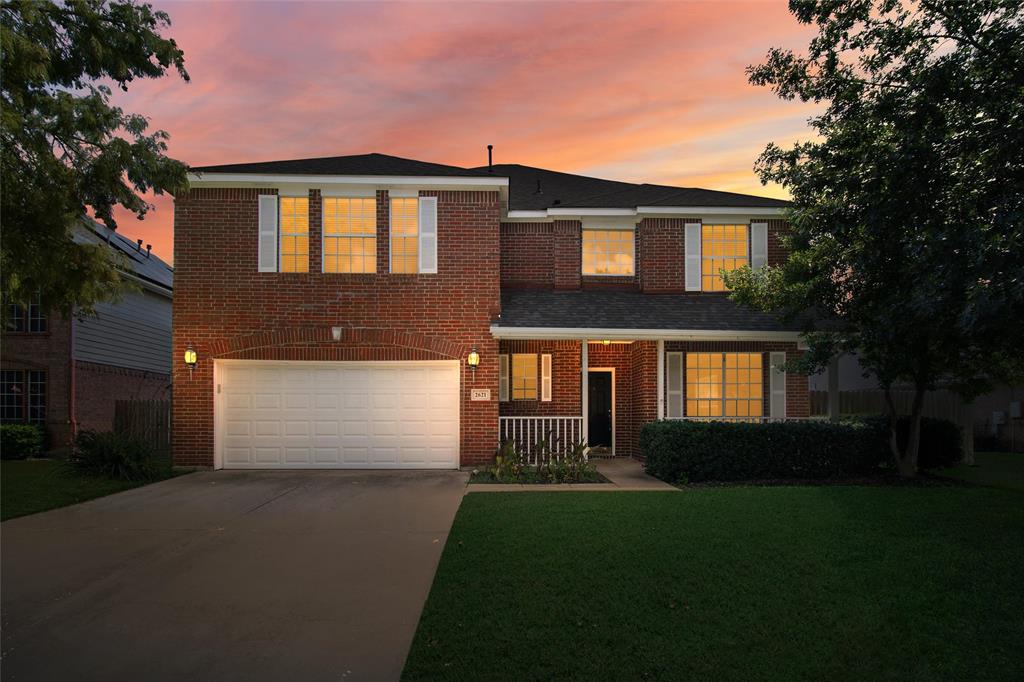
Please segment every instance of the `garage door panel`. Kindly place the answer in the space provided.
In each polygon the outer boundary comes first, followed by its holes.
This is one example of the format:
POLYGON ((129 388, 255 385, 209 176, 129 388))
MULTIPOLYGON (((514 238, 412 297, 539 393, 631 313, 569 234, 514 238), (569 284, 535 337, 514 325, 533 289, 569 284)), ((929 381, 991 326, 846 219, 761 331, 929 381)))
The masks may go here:
POLYGON ((459 430, 459 367, 457 362, 322 363, 234 361, 217 365, 222 394, 217 404, 223 466, 235 468, 456 468, 458 464, 459 430))

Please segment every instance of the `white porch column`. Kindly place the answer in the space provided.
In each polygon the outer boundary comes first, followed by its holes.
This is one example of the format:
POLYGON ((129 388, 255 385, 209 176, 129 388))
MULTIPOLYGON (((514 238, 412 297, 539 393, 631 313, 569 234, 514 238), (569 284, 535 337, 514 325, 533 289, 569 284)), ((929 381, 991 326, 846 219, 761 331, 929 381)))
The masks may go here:
POLYGON ((656 344, 657 360, 657 419, 661 420, 665 418, 665 367, 664 340, 657 340, 656 344))
POLYGON ((582 418, 581 431, 583 440, 589 442, 588 424, 589 402, 589 381, 588 370, 589 365, 588 354, 588 339, 583 339, 581 343, 581 414, 582 418))

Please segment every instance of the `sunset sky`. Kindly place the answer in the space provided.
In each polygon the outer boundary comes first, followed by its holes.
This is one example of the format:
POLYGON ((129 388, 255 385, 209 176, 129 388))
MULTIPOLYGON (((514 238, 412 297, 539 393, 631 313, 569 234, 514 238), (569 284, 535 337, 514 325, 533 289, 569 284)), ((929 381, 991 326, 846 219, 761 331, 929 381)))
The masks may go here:
MULTIPOLYGON (((772 45, 803 49, 812 31, 793 20, 783 0, 639 3, 433 2, 158 2, 153 3, 170 14, 173 25, 166 33, 184 49, 190 84, 175 76, 131 84, 127 93, 115 91, 114 103, 150 118, 152 127, 170 132, 170 155, 194 165, 378 152, 455 165, 484 165, 487 143, 495 144, 495 163, 517 163, 622 180, 712 188, 784 197, 781 187, 762 187, 751 166, 767 142, 788 143, 811 136, 805 120, 814 112, 807 104, 780 101, 768 90, 747 84, 744 67, 761 60, 772 45)), ((170 197, 159 197, 145 222, 121 215, 118 229, 129 238, 143 238, 166 261, 173 257, 173 210, 170 197)))

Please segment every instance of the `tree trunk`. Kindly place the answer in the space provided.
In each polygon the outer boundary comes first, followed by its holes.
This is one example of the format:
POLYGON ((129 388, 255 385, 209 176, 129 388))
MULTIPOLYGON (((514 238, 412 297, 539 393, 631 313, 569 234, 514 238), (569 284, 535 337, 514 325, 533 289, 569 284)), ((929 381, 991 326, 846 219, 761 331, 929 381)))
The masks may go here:
POLYGON ((973 427, 974 429, 974 405, 973 400, 969 401, 964 401, 963 408, 963 416, 961 422, 962 435, 963 463, 971 466, 975 465, 973 427))
POLYGON ((890 426, 890 448, 896 469, 901 476, 910 478, 916 476, 920 437, 921 414, 923 410, 924 395, 925 391, 919 386, 915 386, 915 395, 911 410, 907 441, 905 447, 902 451, 899 445, 897 425, 899 416, 895 406, 891 391, 891 387, 887 385, 883 388, 890 426))

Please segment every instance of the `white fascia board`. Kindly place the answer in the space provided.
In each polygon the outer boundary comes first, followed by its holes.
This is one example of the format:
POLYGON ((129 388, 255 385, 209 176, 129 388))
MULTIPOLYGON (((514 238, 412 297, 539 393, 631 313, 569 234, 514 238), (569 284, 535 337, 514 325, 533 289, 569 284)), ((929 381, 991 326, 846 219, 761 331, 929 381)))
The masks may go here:
POLYGON ((758 216, 774 216, 781 215, 785 209, 777 207, 701 207, 641 206, 636 209, 639 214, 653 214, 658 215, 671 214, 691 216, 728 214, 758 216))
POLYGON ((630 208, 570 208, 560 207, 558 208, 548 208, 547 212, 549 216, 633 216, 637 214, 636 209, 630 208))
POLYGON ((531 327, 503 327, 499 325, 490 325, 491 335, 498 339, 575 340, 591 339, 604 340, 656 340, 679 341, 767 341, 800 342, 802 333, 793 331, 698 330, 642 329, 561 328, 531 327))
POLYGON ((188 173, 188 180, 192 186, 203 186, 227 183, 249 183, 260 186, 270 186, 282 184, 317 185, 335 185, 358 184, 436 187, 484 187, 489 188, 508 187, 509 178, 499 177, 420 176, 339 176, 317 175, 287 175, 207 172, 205 173, 188 173))
POLYGON ((547 210, 515 210, 513 211, 507 211, 507 218, 538 219, 543 219, 549 217, 547 210))

